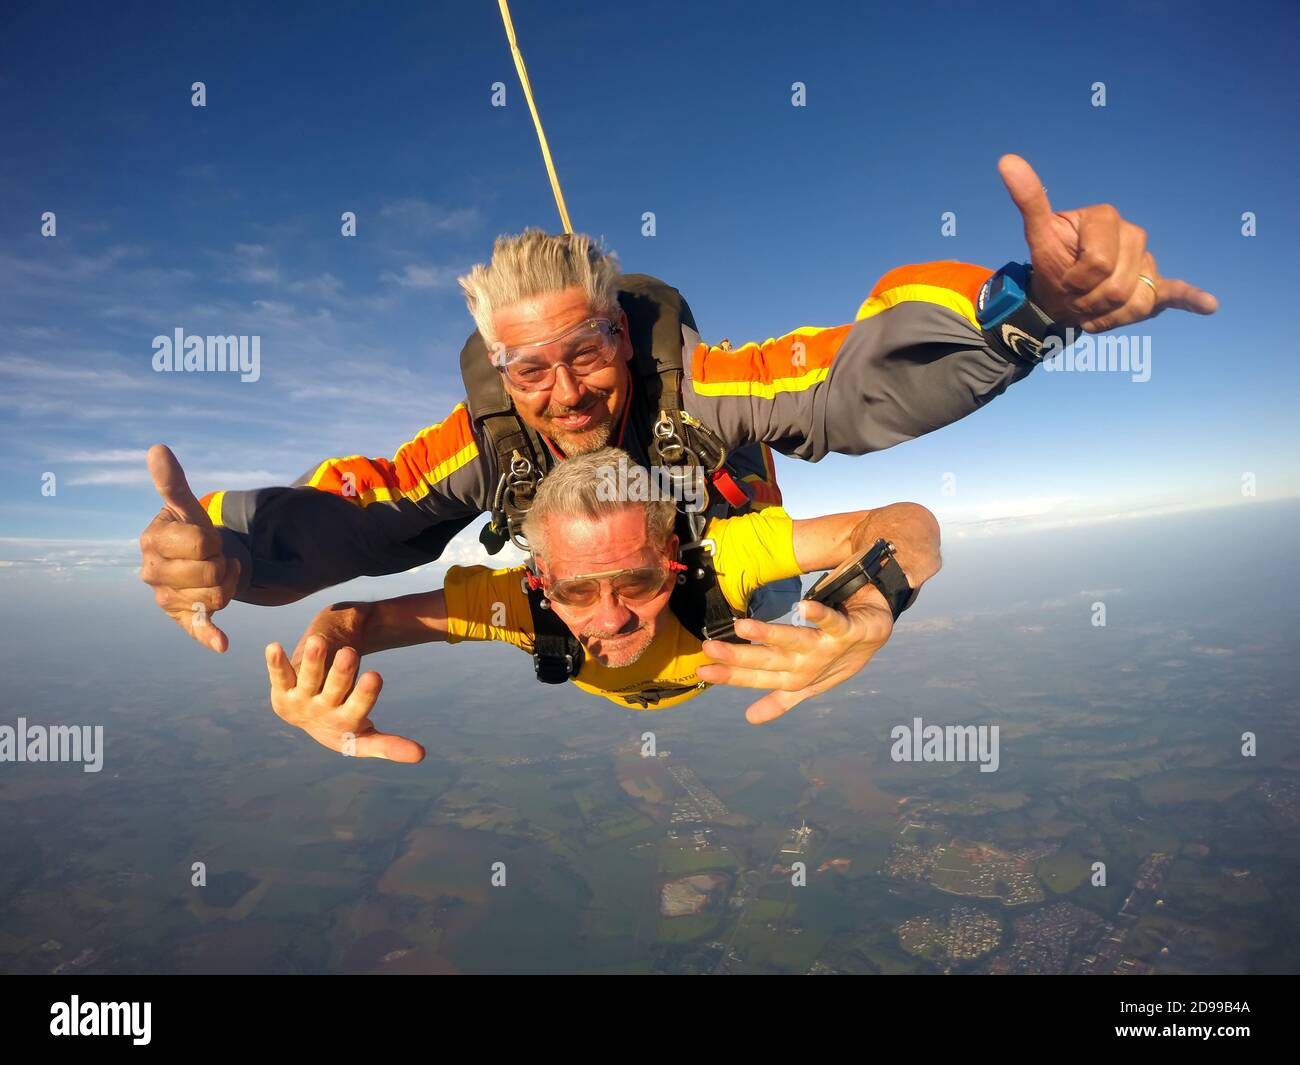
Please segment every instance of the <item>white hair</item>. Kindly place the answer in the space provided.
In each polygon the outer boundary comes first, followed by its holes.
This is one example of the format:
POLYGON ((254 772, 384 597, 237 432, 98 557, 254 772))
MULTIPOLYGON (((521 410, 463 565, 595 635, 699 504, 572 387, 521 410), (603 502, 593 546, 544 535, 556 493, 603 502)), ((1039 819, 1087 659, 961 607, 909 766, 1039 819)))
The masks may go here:
POLYGON ((668 497, 646 501, 620 498, 616 486, 626 483, 626 476, 619 478, 619 467, 632 461, 622 449, 606 447, 595 451, 563 460, 540 481, 532 505, 525 515, 522 532, 534 555, 545 557, 547 522, 556 518, 580 518, 597 521, 627 509, 641 510, 645 515, 647 538, 652 546, 660 550, 667 544, 675 529, 676 504, 668 497))
POLYGON ((583 289, 594 312, 618 317, 619 307, 617 296, 621 271, 617 257, 613 252, 604 252, 595 239, 585 234, 548 234, 538 228, 529 228, 519 235, 502 235, 495 240, 490 264, 476 264, 468 274, 458 279, 468 307, 485 342, 490 347, 498 341, 492 320, 495 311, 532 296, 579 287, 583 289))

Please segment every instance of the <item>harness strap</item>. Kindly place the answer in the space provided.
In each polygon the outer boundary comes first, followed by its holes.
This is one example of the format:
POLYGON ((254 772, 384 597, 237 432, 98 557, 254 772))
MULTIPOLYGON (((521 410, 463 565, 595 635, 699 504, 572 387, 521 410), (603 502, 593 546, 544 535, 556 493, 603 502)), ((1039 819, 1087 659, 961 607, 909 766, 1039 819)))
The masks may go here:
POLYGON ((734 623, 736 615, 721 589, 713 563, 712 554, 713 540, 702 540, 693 542, 684 542, 680 552, 687 569, 678 576, 678 585, 670 600, 670 608, 686 630, 699 640, 714 639, 738 643, 747 642, 735 634, 734 623))
POLYGON ((533 644, 533 660, 538 681, 549 684, 562 684, 577 676, 585 659, 585 653, 581 644, 561 619, 551 609, 540 588, 526 582, 525 586, 534 629, 533 644))

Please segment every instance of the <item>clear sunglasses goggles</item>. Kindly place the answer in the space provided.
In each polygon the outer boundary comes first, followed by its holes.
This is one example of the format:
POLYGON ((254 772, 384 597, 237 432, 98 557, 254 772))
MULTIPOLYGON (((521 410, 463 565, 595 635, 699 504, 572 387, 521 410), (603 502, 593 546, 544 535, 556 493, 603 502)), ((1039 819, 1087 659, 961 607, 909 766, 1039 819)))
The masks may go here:
POLYGON ((605 368, 614 360, 618 349, 618 337, 623 331, 621 326, 606 318, 595 318, 579 323, 558 337, 548 340, 509 348, 499 347, 492 356, 493 363, 513 388, 523 392, 539 392, 548 390, 554 386, 556 368, 562 364, 574 377, 583 377, 605 368))
POLYGON ((611 590, 618 598, 631 602, 645 602, 660 594, 669 581, 675 579, 675 571, 686 568, 679 563, 668 563, 662 566, 630 568, 600 572, 559 580, 548 586, 543 585, 544 594, 550 600, 564 606, 583 609, 593 606, 600 601, 602 583, 608 582, 611 590))

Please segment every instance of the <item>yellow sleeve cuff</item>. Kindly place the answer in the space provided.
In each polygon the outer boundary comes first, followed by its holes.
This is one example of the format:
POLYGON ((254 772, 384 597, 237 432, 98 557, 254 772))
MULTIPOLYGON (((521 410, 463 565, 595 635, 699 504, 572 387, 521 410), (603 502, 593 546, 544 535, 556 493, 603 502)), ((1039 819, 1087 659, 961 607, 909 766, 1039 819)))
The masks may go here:
POLYGON ((767 506, 763 510, 732 518, 713 519, 704 534, 715 541, 714 565, 721 590, 732 608, 742 613, 746 611, 750 595, 761 585, 802 574, 794 553, 792 520, 782 506, 767 506))
POLYGON ((443 588, 447 612, 447 643, 457 643, 463 640, 504 642, 522 647, 531 646, 533 632, 527 599, 520 584, 525 572, 525 567, 495 570, 482 566, 462 567, 453 566, 448 570, 443 588))

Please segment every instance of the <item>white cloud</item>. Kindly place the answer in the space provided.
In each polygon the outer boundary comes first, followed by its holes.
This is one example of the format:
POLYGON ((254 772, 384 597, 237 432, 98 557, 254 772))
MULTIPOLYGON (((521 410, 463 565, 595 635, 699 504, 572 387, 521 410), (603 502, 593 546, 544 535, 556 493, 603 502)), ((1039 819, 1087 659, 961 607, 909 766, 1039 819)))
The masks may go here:
POLYGON ((140 566, 140 551, 137 540, 58 539, 26 538, 0 538, 0 556, 10 571, 33 568, 63 570, 71 567, 140 566))
POLYGON ((1075 497, 1032 497, 995 500, 984 500, 972 504, 943 506, 936 509, 936 517, 946 525, 994 523, 1037 518, 1057 512, 1073 501, 1075 497))
POLYGON ((47 251, 39 257, 28 258, 12 255, 0 255, 0 274, 13 273, 44 281, 57 282, 83 282, 94 278, 115 267, 124 260, 143 254, 143 249, 130 246, 115 246, 97 255, 83 255, 70 250, 56 241, 48 241, 43 246, 47 251))
MULTIPOLYGON (((230 490, 263 487, 282 483, 279 475, 266 470, 187 470, 187 479, 197 484, 214 484, 230 490)), ((70 475, 66 480, 67 485, 80 486, 99 486, 151 484, 151 478, 142 458, 140 468, 102 470, 70 475)))
POLYGON ((233 279, 241 282, 274 285, 280 282, 280 272, 278 267, 273 261, 269 250, 265 245, 251 244, 236 244, 233 259, 233 279))
POLYGON ((423 264, 408 264, 399 275, 389 271, 381 274, 380 281, 414 289, 440 289, 453 287, 460 272, 455 268, 423 264))
POLYGON ((104 449, 96 451, 78 451, 64 457, 55 456, 50 461, 64 462, 107 463, 137 463, 144 464, 146 460, 147 449, 104 449))
POLYGON ((444 233, 467 234, 479 228, 483 219, 477 207, 446 209, 422 199, 411 197, 385 203, 379 210, 379 218, 398 224, 403 230, 427 233, 444 233))
POLYGON ((1224 503, 1220 501, 1172 502, 1155 503, 1142 499, 1096 501, 1080 497, 1044 497, 1038 498, 995 500, 959 506, 933 506, 945 537, 958 540, 1104 524, 1214 509, 1253 503, 1250 499, 1224 503))
MULTIPOLYGON (((0 376, 11 376, 30 383, 57 384, 61 387, 77 384, 91 384, 100 388, 115 388, 134 389, 140 387, 140 382, 123 371, 101 365, 87 366, 36 359, 25 356, 2 356, 0 360, 0 376)), ((93 363, 98 359, 115 358, 107 353, 79 352, 74 361, 79 364, 93 363)))
POLYGON ((321 300, 335 300, 342 290, 342 281, 330 273, 326 273, 319 276, 289 283, 286 287, 291 293, 321 300))

